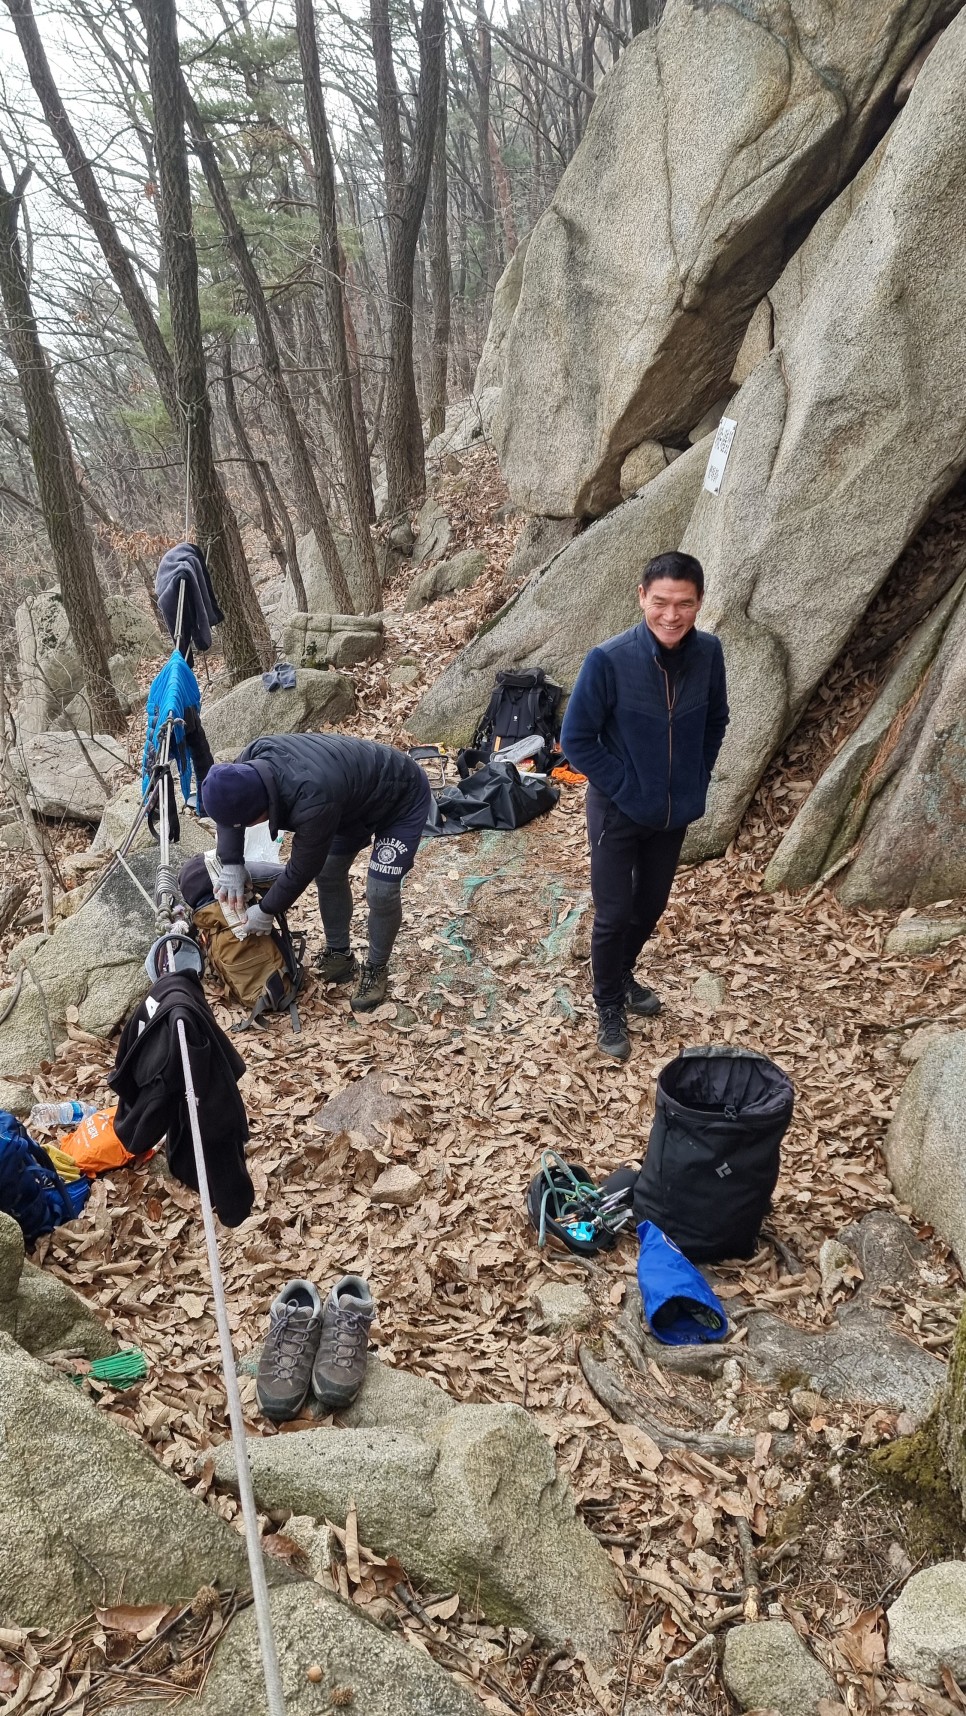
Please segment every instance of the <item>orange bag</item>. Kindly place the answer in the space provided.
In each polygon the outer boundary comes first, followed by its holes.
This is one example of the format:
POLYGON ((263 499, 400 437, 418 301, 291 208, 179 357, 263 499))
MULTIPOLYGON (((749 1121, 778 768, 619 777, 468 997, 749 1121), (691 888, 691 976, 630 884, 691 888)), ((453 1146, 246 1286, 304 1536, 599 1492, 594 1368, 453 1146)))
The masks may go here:
POLYGON ((114 1128, 115 1108, 95 1112, 85 1117, 67 1138, 59 1141, 58 1147, 75 1161, 82 1173, 91 1178, 100 1173, 123 1166, 134 1160, 133 1154, 126 1149, 117 1137, 114 1128))

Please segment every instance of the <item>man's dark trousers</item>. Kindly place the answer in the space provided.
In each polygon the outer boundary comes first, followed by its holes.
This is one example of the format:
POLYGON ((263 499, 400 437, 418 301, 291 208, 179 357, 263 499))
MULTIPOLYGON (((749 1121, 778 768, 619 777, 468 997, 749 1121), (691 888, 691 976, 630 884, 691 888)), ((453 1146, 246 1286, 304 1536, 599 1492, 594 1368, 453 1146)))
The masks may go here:
POLYGON ((593 786, 588 784, 586 807, 591 859, 591 887, 595 913, 591 944, 594 1000, 598 1007, 624 1003, 624 975, 632 971, 643 947, 666 908, 687 826, 669 829, 652 829, 635 822, 622 813, 615 802, 593 786))

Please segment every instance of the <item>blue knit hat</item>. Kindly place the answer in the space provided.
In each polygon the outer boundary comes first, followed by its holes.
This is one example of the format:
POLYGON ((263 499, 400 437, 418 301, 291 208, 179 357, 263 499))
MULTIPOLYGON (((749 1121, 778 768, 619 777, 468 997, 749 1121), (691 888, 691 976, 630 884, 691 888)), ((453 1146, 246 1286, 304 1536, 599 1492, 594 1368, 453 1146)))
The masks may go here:
POLYGON ((267 813, 269 806, 268 791, 257 768, 251 763, 214 764, 206 776, 201 790, 205 813, 221 826, 248 826, 256 822, 267 813))

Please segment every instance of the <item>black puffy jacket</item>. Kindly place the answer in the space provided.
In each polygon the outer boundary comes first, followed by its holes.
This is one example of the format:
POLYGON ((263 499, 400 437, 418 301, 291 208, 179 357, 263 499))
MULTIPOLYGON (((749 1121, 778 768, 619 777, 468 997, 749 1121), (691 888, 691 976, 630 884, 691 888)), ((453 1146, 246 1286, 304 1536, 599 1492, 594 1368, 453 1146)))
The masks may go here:
MULTIPOLYGON (((364 840, 416 807, 426 791, 426 774, 405 752, 372 741, 331 734, 298 734, 263 737, 251 743, 235 760, 255 764, 269 793, 269 827, 273 837, 282 829, 294 835, 291 856, 280 878, 259 903, 271 915, 286 911, 320 872, 335 834, 352 831, 364 840)), ((218 855, 223 863, 243 863, 244 828, 218 826, 218 855)))

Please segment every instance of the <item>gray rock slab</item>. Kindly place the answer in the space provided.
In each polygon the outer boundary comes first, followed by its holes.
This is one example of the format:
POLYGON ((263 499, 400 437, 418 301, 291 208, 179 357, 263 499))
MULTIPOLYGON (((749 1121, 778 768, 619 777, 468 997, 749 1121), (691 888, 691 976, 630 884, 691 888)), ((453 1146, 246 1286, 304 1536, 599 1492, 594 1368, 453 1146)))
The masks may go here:
POLYGON ((809 1333, 769 1313, 754 1312, 747 1317, 748 1347, 760 1375, 776 1382, 783 1374, 796 1373, 828 1399, 908 1411, 918 1422, 925 1419, 945 1385, 946 1367, 914 1342, 894 1332, 885 1316, 854 1308, 826 1331, 809 1333))
POLYGON ((281 635, 281 651, 283 659, 297 667, 339 667, 353 665, 379 656, 386 647, 382 616, 361 616, 334 614, 308 614, 296 613, 285 622, 281 635))
POLYGON ((942 1562, 913 1574, 896 1600, 886 1612, 889 1624, 888 1661, 899 1674, 922 1685, 940 1687, 942 1669, 948 1668, 956 1682, 966 1681, 966 1562, 942 1562))
POLYGON ((213 751, 230 750, 235 754, 257 738, 266 735, 315 730, 336 723, 355 709, 355 695, 351 681, 341 674, 302 668, 297 670, 295 689, 267 691, 260 676, 242 682, 205 710, 204 726, 213 751))
POLYGON ((816 1716, 820 1699, 838 1701, 837 1685, 828 1670, 811 1654, 789 1622, 770 1620, 743 1624, 733 1628, 726 1635, 722 1671, 724 1682, 743 1710, 774 1710, 781 1716, 816 1716))
MULTIPOLYGON (((473 1694, 459 1684, 428 1655, 413 1648, 365 1617, 363 1610, 308 1582, 272 1591, 272 1621, 278 1649, 286 1716, 321 1716, 333 1707, 329 1701, 335 1688, 350 1688, 354 1696, 348 1710, 362 1716, 482 1716, 482 1707, 473 1694), (323 1670, 318 1683, 307 1680, 307 1670, 316 1665, 323 1670)), ((265 1716, 266 1697, 254 1611, 250 1607, 236 1617, 217 1647, 203 1692, 179 1702, 180 1716, 265 1716)), ((143 1716, 143 1704, 112 1707, 105 1716, 143 1716)))
MULTIPOLYGON (((79 1027, 103 1038, 112 1034, 150 987, 142 964, 154 937, 154 914, 128 875, 119 868, 113 871, 99 890, 71 916, 57 924, 53 934, 30 956, 29 971, 11 1015, 0 1026, 0 1076, 8 1077, 29 1072, 52 1054, 48 1027, 53 1037, 53 1049, 64 1038, 67 1008, 77 1007, 79 1027)), ((129 862, 133 873, 150 894, 153 889, 157 868, 156 847, 152 853, 134 854, 129 862)), ((0 991, 0 1012, 10 996, 10 989, 0 991)))
POLYGON ((416 530, 416 539, 412 557, 415 564, 440 558, 445 553, 452 535, 451 522, 442 504, 431 494, 424 503, 418 515, 416 530))
POLYGON ((16 764, 28 787, 28 795, 35 809, 42 816, 97 824, 112 788, 129 769, 127 753, 115 739, 101 734, 88 738, 68 732, 45 732, 23 740, 14 754, 16 764), (107 791, 101 780, 108 782, 107 791))
POLYGON ((569 692, 588 649, 639 621, 637 589, 642 568, 654 555, 679 545, 702 484, 711 442, 690 450, 647 485, 643 495, 623 505, 572 540, 523 586, 444 671, 408 720, 416 737, 466 744, 487 704, 496 670, 540 666, 569 692))
MULTIPOLYGON (((142 801, 142 787, 139 779, 123 788, 105 803, 98 826, 91 844, 90 852, 114 852, 128 839, 142 801)), ((177 867, 188 858, 215 847, 217 835, 214 824, 200 819, 191 811, 181 807, 179 790, 179 826, 180 840, 174 845, 172 862, 177 867)), ((158 854, 158 847, 144 820, 140 826, 128 851, 158 854)))
POLYGON ((716 768, 706 817, 692 828, 686 852, 691 859, 724 850, 768 760, 791 729, 905 546, 962 469, 966 452, 966 330, 959 314, 964 249, 950 237, 966 227, 966 115, 961 98, 966 69, 966 17, 961 13, 945 31, 919 77, 915 94, 890 134, 879 170, 839 237, 783 343, 755 370, 731 404, 737 428, 719 495, 701 494, 682 546, 702 559, 708 583, 702 622, 722 638, 729 677, 731 724, 716 768), (923 184, 943 189, 923 197, 923 184))
POLYGON ((886 937, 884 948, 885 954, 896 955, 917 956, 930 954, 945 944, 966 934, 966 918, 936 919, 914 915, 903 919, 886 937))
MULTIPOLYGON (((5 1548, 0 1563, 0 1621, 27 1626, 64 1627, 102 1602, 155 1603, 189 1598, 202 1584, 248 1585, 247 1563, 242 1539, 153 1459, 141 1442, 98 1408, 67 1380, 32 1358, 7 1335, 0 1335, 0 1536, 5 1548)), ((284 1571, 269 1568, 270 1579, 285 1578, 284 1571)))
POLYGON ((906 1079, 883 1145, 886 1167, 896 1195, 911 1207, 917 1216, 931 1223, 954 1250, 961 1265, 966 1263, 966 1032, 954 1031, 929 1045, 906 1079))
MULTIPOLYGON (((576 1648, 601 1661, 610 1660, 624 1613, 612 1562, 577 1516, 568 1483, 557 1475, 552 1448, 526 1413, 514 1406, 460 1406, 427 1422, 420 1436, 392 1429, 318 1429, 254 1441, 250 1446, 254 1487, 261 1504, 343 1524, 351 1497, 355 1498, 361 1538, 382 1553, 394 1553, 409 1571, 441 1588, 458 1588, 495 1622, 524 1626, 549 1642, 571 1640, 576 1648)), ((225 1446, 216 1455, 216 1473, 223 1482, 234 1482, 233 1453, 225 1446)))
POLYGON ((0 1108, 21 1118, 26 1117, 36 1100, 33 1089, 28 1085, 0 1078, 0 1108))
POLYGON ((884 0, 816 15, 798 0, 783 8, 669 0, 659 29, 637 34, 600 88, 585 136, 530 238, 518 302, 502 346, 503 383, 493 431, 512 499, 532 512, 574 517, 599 513, 619 499, 619 469, 627 452, 646 438, 675 440, 722 394, 754 307, 782 271, 794 233, 850 179, 890 106, 894 85, 911 56, 952 9, 941 2, 912 11, 899 0, 884 0))
POLYGON ((384 1075, 377 1071, 371 1071, 328 1099, 314 1119, 314 1125, 324 1132, 335 1134, 352 1131, 362 1134, 369 1143, 384 1144, 390 1127, 404 1116, 407 1108, 402 1098, 384 1090, 384 1075))
POLYGON ((507 571, 507 583, 514 583, 543 569, 572 541, 577 532, 577 521, 531 515, 526 518, 512 554, 507 571))
POLYGON ((485 569, 488 559, 484 552, 470 548, 436 564, 413 580, 404 603, 404 611, 412 612, 445 595, 472 586, 485 569))
POLYGON ((340 1422, 348 1427, 361 1429, 392 1428, 421 1435, 429 1421, 443 1416, 459 1403, 431 1380, 391 1366, 369 1354, 365 1382, 354 1401, 340 1416, 340 1422))
MULTIPOLYGON (((336 613, 339 607, 313 533, 311 531, 297 542, 297 550, 309 611, 316 613, 336 613)), ((350 594, 356 607, 362 606, 362 580, 355 551, 350 536, 335 530, 333 535, 338 556, 345 572, 350 594)), ((272 621, 279 622, 297 612, 297 603, 290 576, 285 576, 272 621)), ((382 543, 374 543, 377 565, 381 578, 385 579, 390 563, 389 549, 382 543)))
POLYGON ((474 392, 477 396, 487 389, 502 387, 505 377, 505 342, 522 291, 525 260, 529 242, 529 233, 518 245, 500 277, 495 288, 486 338, 474 381, 474 392))
POLYGON ((561 1282, 546 1282, 534 1289, 531 1299, 535 1320, 548 1331, 578 1330, 587 1328, 594 1319, 594 1306, 588 1294, 576 1284, 561 1282))
POLYGON ((46 1270, 25 1261, 16 1300, 16 1318, 11 1332, 20 1346, 37 1358, 62 1350, 75 1351, 90 1360, 114 1355, 118 1350, 118 1343, 107 1327, 81 1296, 46 1270))

